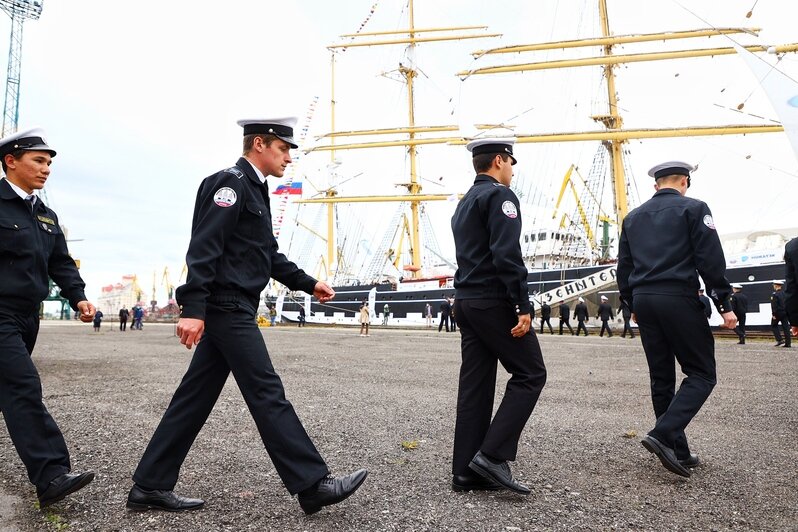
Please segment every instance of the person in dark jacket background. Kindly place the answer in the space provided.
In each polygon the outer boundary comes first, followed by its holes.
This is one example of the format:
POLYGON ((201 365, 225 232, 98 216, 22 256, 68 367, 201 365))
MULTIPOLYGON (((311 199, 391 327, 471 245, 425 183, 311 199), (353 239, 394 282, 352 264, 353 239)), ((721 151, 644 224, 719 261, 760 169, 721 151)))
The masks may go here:
POLYGON ((576 305, 574 309, 574 315, 578 322, 576 333, 577 337, 582 329, 585 336, 588 336, 588 332, 584 322, 589 318, 589 314, 588 309, 582 297, 579 297, 576 305))
POLYGON ((543 334, 543 329, 544 323, 547 324, 551 334, 553 335, 553 329, 550 322, 551 314, 551 308, 549 304, 544 301, 541 305, 541 313, 540 334, 543 334))
POLYGON ((785 254, 784 258, 785 262, 785 305, 788 318, 791 324, 791 331, 794 336, 798 337, 798 238, 794 238, 785 245, 785 254))
POLYGON ((786 348, 791 348, 791 339, 790 322, 787 316, 785 297, 785 292, 783 291, 784 281, 780 280, 773 280, 773 287, 774 291, 771 296, 771 309, 772 313, 771 328, 776 340, 776 347, 782 346, 786 348), (782 327, 780 332, 779 325, 782 327))
POLYGON ((560 319, 559 328, 559 335, 563 335, 563 326, 566 326, 572 335, 574 335, 574 332, 570 324, 570 308, 565 303, 562 299, 559 306, 560 319))
POLYGON ((746 295, 742 291, 743 288, 741 284, 736 283, 731 285, 733 290, 731 301, 732 309, 738 320, 738 325, 734 330, 739 339, 738 344, 745 344, 745 340, 746 336, 745 331, 746 317, 748 306, 748 300, 746 295))
POLYGON ((602 324, 600 334, 601 338, 606 330, 609 338, 613 336, 612 330, 609 324, 609 320, 614 318, 614 314, 612 308, 608 302, 608 298, 606 296, 602 295, 600 299, 601 301, 597 311, 597 318, 601 318, 602 324))
POLYGON ((625 338, 628 330, 631 339, 635 338, 634 331, 630 323, 631 318, 632 314, 631 310, 628 305, 624 300, 620 300, 620 304, 618 312, 622 317, 624 321, 624 329, 621 337, 625 338))

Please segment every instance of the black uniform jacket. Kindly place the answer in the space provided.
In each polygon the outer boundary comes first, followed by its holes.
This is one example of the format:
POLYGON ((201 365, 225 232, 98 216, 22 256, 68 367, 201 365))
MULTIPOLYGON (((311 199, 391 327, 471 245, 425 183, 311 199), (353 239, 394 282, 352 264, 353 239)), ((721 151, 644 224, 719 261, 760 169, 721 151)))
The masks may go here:
POLYGON ((588 309, 586 304, 582 302, 578 302, 574 309, 574 315, 578 321, 584 321, 588 319, 589 315, 588 309))
POLYGON ((610 304, 606 302, 602 302, 599 306, 597 310, 598 316, 601 320, 606 321, 610 320, 610 319, 614 318, 613 310, 610 304))
POLYGON ((460 201, 452 218, 451 225, 454 237, 458 268, 455 274, 454 283, 457 299, 506 299, 512 303, 517 314, 529 314, 531 309, 528 296, 527 271, 521 254, 520 239, 522 225, 519 201, 512 191, 488 175, 478 174, 473 185, 460 201))
POLYGON ((702 201, 682 196, 676 189, 666 188, 660 190, 650 199, 629 213, 623 222, 618 254, 617 278, 620 294, 633 311, 632 298, 633 294, 667 294, 697 296, 700 275, 718 310, 722 313, 731 311, 729 298, 731 291, 730 283, 725 276, 726 265, 722 247, 708 206, 702 201))
POLYGON ((205 178, 198 189, 192 224, 192 233, 186 260, 188 268, 187 282, 176 290, 176 298, 181 309, 181 317, 204 319, 208 299, 212 296, 220 297, 231 296, 241 297, 257 308, 261 292, 272 277, 293 290, 302 290, 312 295, 316 281, 278 251, 278 244, 273 234, 268 187, 260 182, 250 163, 243 157, 232 167, 205 178))
POLYGON ((784 289, 786 310, 788 314, 788 318, 791 324, 798 325, 798 238, 794 238, 787 243, 785 247, 785 285, 784 289))
POLYGON ((2 179, 0 183, 0 309, 12 312, 28 313, 38 310, 38 306, 48 295, 48 275, 61 289, 61 296, 69 300, 72 309, 77 310, 77 303, 86 300, 84 292, 85 284, 81 278, 75 262, 69 255, 65 238, 61 230, 55 212, 37 200, 32 213, 27 203, 14 191, 6 180, 2 179))
POLYGON ((545 319, 550 318, 551 314, 551 308, 548 304, 544 302, 541 307, 541 317, 545 319))
POLYGON ((745 317, 747 313, 748 304, 748 300, 746 295, 742 293, 738 292, 731 295, 731 299, 732 309, 735 314, 738 318, 745 317))
POLYGON ((786 314, 786 309, 785 294, 784 290, 779 290, 773 292, 770 299, 771 303, 771 307, 772 315, 782 319, 786 314))
POLYGON ((560 318, 560 319, 567 320, 570 318, 570 309, 567 304, 562 304, 559 306, 560 318))

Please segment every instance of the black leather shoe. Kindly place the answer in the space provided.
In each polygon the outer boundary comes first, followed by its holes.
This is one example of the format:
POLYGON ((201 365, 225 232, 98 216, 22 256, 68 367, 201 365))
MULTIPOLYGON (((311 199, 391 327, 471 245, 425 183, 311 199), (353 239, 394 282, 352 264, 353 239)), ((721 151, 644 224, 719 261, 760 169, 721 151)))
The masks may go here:
POLYGON ((66 473, 59 476, 52 480, 46 489, 38 495, 40 508, 44 508, 63 499, 70 494, 75 492, 86 486, 94 479, 95 475, 92 471, 83 473, 66 473))
POLYGON ((335 504, 344 500, 355 492, 362 484, 368 475, 368 471, 364 469, 360 469, 347 476, 335 478, 329 475, 321 480, 312 488, 303 491, 298 494, 298 501, 303 511, 309 515, 318 512, 322 507, 335 504))
POLYGON ((685 477, 691 477, 691 472, 683 466, 677 458, 673 449, 668 447, 654 437, 648 435, 642 439, 641 444, 650 452, 656 454, 664 467, 675 474, 685 477))
POLYGON ((777 344, 776 342, 775 347, 777 347, 781 346, 784 342, 782 341, 777 341, 777 344))
POLYGON ((786 344, 781 347, 785 348, 791 348, 791 344, 786 344))
POLYGON ((679 463, 686 468, 694 468, 701 463, 699 458, 697 454, 691 453, 688 458, 678 459, 679 463))
POLYGON ((489 459, 479 450, 469 464, 469 468, 485 478, 517 493, 525 495, 529 495, 531 491, 528 487, 519 483, 513 479, 509 465, 506 461, 499 463, 494 463, 489 459))
POLYGON ((174 512, 180 512, 194 510, 201 508, 204 504, 205 500, 184 497, 176 494, 171 490, 147 490, 135 484, 129 492, 126 506, 130 509, 138 511, 144 511, 152 509, 174 512))
POLYGON ((456 492, 475 491, 494 491, 504 489, 503 487, 495 482, 470 471, 468 474, 458 475, 453 475, 452 480, 452 490, 456 492))
POLYGON ((738 343, 736 344, 741 345, 745 345, 745 341, 738 341, 738 343))

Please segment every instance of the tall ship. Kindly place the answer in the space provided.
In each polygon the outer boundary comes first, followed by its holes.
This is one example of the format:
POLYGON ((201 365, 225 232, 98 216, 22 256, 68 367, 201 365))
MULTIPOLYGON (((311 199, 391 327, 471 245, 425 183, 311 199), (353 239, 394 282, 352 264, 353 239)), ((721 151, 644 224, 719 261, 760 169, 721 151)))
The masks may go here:
MULTIPOLYGON (((608 11, 614 0, 587 0, 578 18, 577 29, 594 29, 595 34, 537 43, 489 46, 502 36, 481 25, 417 27, 414 0, 404 2, 398 30, 367 31, 373 8, 355 33, 342 35, 339 43, 330 45, 331 84, 329 132, 303 138, 297 173, 279 188, 275 225, 282 250, 308 272, 333 284, 337 298, 323 305, 302 294, 272 285, 269 299, 284 319, 295 320, 304 306, 308 323, 357 324, 361 305, 368 301, 374 322, 389 325, 426 325, 428 307, 437 325, 440 305, 453 296, 454 252, 448 218, 474 176, 463 144, 481 136, 514 136, 520 164, 512 186, 522 203, 523 230, 520 244, 528 270, 529 295, 538 310, 544 301, 555 307, 583 296, 593 312, 602 294, 618 306, 615 273, 618 233, 625 215, 654 191, 649 177, 638 182, 632 169, 641 167, 636 152, 648 152, 647 164, 673 158, 699 163, 692 190, 713 207, 713 188, 701 185, 701 160, 690 161, 691 154, 667 152, 668 139, 711 139, 768 136, 785 140, 783 114, 764 116, 748 111, 757 105, 752 91, 783 74, 782 89, 795 92, 790 104, 798 109, 798 84, 782 73, 780 59, 797 50, 797 44, 765 45, 757 42, 760 28, 704 26, 700 29, 613 34, 608 11), (618 71, 640 70, 650 84, 650 93, 689 103, 697 98, 687 69, 681 84, 680 60, 698 62, 708 67, 737 60, 744 54, 772 59, 752 66, 749 82, 733 88, 744 96, 736 106, 711 103, 725 115, 740 117, 735 124, 692 126, 667 124, 667 103, 655 98, 637 103, 619 88, 618 71), (353 78, 363 79, 361 90, 380 91, 380 106, 365 114, 376 128, 353 129, 340 108, 347 99, 337 81, 343 74, 351 91, 353 78), (377 49, 399 54, 391 70, 368 73, 345 68, 351 55, 377 49), (451 79, 442 85, 429 77, 423 61, 442 61, 437 46, 472 47, 459 64, 449 63, 451 79), (624 124, 638 122, 635 105, 663 110, 656 127, 624 124), (389 190, 394 186, 405 193, 344 194, 351 190, 389 190), (449 121, 434 125, 416 118, 430 115, 449 121), (349 167, 349 153, 367 154, 349 167), (386 151, 404 156, 398 163, 386 156, 386 151), (314 158, 316 169, 305 163, 314 158), (684 48, 684 42, 702 45, 684 48)), ((748 325, 769 325, 771 282, 784 276, 783 250, 785 241, 798 236, 796 227, 721 233, 728 264, 728 280, 742 284, 751 304, 748 325)), ((318 102, 313 101, 301 131, 308 133, 318 102)), ((368 105, 369 98, 354 98, 355 104, 368 105)), ((723 185, 722 177, 713 176, 714 185, 723 185)), ((722 322, 716 312, 710 324, 722 322)), ((725 79, 718 79, 723 94, 725 79)))

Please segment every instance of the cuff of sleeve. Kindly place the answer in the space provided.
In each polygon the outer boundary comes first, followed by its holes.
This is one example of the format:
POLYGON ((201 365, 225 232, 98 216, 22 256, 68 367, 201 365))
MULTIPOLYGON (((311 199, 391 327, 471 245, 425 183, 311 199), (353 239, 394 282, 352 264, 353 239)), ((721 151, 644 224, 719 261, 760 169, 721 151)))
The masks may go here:
POLYGON ((732 307, 730 298, 726 297, 725 299, 718 304, 717 305, 718 310, 721 314, 732 311, 732 307))
POLYGON ((529 314, 531 313, 531 307, 528 301, 524 302, 519 302, 514 305, 514 311, 516 315, 529 314))
POLYGON ((303 285, 299 288, 303 291, 311 295, 313 295, 316 283, 319 282, 315 278, 309 277, 301 284, 303 285))
POLYGON ((73 296, 70 299, 70 305, 73 310, 77 312, 78 308, 77 304, 82 301, 87 301, 87 299, 84 292, 81 292, 73 296))
POLYGON ((190 318, 204 320, 205 318, 205 304, 201 302, 187 302, 179 305, 181 318, 190 318))

